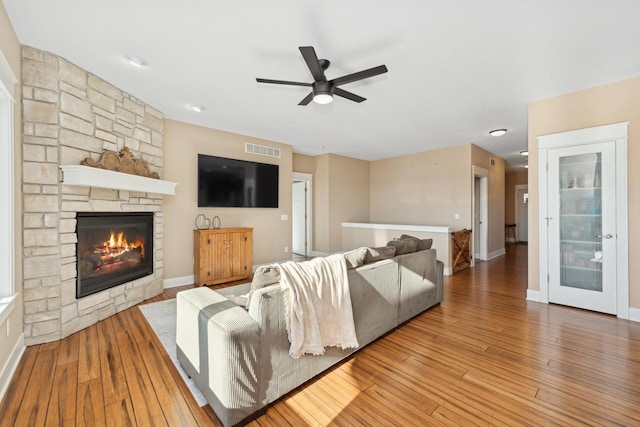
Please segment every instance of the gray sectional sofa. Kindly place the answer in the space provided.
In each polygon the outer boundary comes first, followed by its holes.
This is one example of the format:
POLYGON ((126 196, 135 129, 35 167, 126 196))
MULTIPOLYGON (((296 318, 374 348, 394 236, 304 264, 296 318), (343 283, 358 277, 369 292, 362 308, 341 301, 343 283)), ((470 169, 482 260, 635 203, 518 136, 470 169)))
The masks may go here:
MULTIPOLYGON (((280 282, 253 290, 246 309, 236 304, 222 294, 205 287, 180 292, 177 296, 177 353, 181 365, 203 393, 220 420, 226 426, 237 424, 285 394, 358 350, 329 347, 323 356, 306 355, 296 359, 290 356, 284 316, 286 288, 280 282)), ((361 348, 416 315, 442 301, 443 293, 443 264, 437 260, 435 249, 428 249, 376 261, 369 252, 366 257, 372 262, 347 271, 356 333, 361 348)))

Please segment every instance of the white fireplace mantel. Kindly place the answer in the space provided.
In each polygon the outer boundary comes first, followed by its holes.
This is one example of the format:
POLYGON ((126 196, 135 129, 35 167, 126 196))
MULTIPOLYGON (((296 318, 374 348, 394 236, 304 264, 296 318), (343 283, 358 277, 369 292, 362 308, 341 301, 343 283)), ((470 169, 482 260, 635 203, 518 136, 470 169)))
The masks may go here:
POLYGON ((175 195, 175 188, 177 183, 119 172, 92 167, 79 165, 61 165, 62 175, 62 184, 69 185, 135 191, 167 195, 175 195))

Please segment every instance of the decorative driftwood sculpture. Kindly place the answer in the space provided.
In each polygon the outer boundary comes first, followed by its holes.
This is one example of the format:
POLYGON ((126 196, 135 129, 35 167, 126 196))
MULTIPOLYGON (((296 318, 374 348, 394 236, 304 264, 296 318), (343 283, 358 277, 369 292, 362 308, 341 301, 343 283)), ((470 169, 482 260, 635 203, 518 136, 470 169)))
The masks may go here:
POLYGON ((159 179, 159 176, 157 172, 151 172, 147 161, 140 159, 133 159, 133 155, 127 147, 125 147, 118 153, 106 150, 102 153, 100 158, 97 162, 89 157, 85 158, 81 163, 81 165, 89 166, 113 171, 117 171, 145 177, 159 179))

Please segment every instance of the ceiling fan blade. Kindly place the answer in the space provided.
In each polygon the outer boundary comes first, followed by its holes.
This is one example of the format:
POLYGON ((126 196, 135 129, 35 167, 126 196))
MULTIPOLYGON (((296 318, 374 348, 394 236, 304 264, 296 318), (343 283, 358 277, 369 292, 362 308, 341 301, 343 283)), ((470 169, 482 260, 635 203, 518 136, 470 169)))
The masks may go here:
POLYGON ((312 86, 312 83, 294 82, 290 81, 286 81, 269 79, 256 78, 256 81, 261 83, 280 84, 285 85, 304 86, 308 86, 306 87, 312 86))
POLYGON ((303 106, 305 106, 309 104, 313 98, 313 92, 310 92, 304 99, 300 101, 298 105, 303 106))
POLYGON ((324 72, 320 65, 314 48, 310 46, 304 47, 298 47, 315 81, 325 81, 326 79, 324 72))
POLYGON ((360 96, 337 87, 335 87, 334 90, 334 95, 337 95, 342 97, 359 103, 364 101, 367 99, 360 96))
POLYGON ((337 86, 349 83, 385 73, 389 70, 387 68, 384 64, 380 66, 374 67, 369 69, 347 75, 331 80, 332 83, 337 86))

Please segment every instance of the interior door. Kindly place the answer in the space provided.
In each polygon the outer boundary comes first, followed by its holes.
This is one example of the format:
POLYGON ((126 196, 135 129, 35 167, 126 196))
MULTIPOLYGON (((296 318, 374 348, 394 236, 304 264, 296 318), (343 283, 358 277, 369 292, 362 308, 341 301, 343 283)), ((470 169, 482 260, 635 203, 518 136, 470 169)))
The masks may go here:
POLYGON ((616 213, 615 178, 615 141, 563 148, 549 149, 548 154, 548 193, 549 301, 566 305, 612 314, 616 314, 616 238, 615 217, 616 213))
POLYGON ((299 255, 307 255, 307 228, 307 214, 306 210, 307 206, 307 193, 306 189, 307 185, 307 181, 296 181, 293 183, 292 202, 292 252, 299 255))

